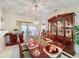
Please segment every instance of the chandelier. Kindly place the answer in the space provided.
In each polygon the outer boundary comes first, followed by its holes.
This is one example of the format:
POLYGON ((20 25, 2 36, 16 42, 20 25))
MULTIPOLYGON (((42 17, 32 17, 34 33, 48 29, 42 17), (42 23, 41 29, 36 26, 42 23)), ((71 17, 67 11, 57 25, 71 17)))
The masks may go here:
POLYGON ((35 20, 33 22, 34 25, 38 25, 39 24, 37 12, 37 6, 38 8, 37 4, 34 5, 35 9, 35 20))

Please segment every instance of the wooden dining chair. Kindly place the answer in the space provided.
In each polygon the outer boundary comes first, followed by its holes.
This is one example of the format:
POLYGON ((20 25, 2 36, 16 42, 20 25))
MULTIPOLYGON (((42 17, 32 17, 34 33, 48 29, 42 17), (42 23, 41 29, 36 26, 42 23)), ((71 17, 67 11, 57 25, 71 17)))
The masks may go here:
POLYGON ((18 35, 17 40, 19 48, 19 52, 20 58, 31 58, 31 56, 27 47, 26 49, 24 48, 23 50, 23 47, 20 41, 19 37, 18 35))

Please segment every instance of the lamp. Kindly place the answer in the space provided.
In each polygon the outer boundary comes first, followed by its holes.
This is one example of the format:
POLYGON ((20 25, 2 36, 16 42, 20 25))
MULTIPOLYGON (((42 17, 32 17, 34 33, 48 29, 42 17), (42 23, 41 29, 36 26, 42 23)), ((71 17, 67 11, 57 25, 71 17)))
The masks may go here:
POLYGON ((35 4, 34 8, 35 6, 35 20, 33 22, 34 25, 38 25, 39 23, 37 13, 37 4, 35 4))

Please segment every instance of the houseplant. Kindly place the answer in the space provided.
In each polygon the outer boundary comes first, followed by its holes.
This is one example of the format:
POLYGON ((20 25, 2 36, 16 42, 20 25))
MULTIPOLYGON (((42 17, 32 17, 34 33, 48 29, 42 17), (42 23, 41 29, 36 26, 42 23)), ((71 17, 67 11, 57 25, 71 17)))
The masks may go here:
POLYGON ((74 27, 75 35, 75 40, 74 40, 76 53, 79 54, 79 25, 75 25, 74 27))
POLYGON ((75 26, 74 25, 75 37, 75 42, 79 47, 79 25, 75 26))

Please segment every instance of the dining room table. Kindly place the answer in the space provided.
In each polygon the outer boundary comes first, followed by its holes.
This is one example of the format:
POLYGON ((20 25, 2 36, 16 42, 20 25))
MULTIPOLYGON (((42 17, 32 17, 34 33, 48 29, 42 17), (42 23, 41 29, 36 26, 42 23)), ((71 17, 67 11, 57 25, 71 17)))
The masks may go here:
POLYGON ((28 40, 26 41, 26 45, 33 59, 34 58, 52 58, 59 57, 61 55, 62 49, 56 46, 54 47, 57 47, 59 49, 59 53, 58 53, 54 55, 55 54, 49 54, 47 51, 46 53, 45 46, 41 46, 38 42, 34 41, 34 39, 32 40, 28 40))

